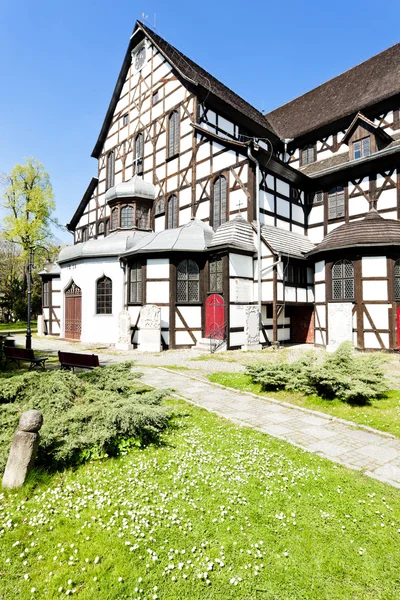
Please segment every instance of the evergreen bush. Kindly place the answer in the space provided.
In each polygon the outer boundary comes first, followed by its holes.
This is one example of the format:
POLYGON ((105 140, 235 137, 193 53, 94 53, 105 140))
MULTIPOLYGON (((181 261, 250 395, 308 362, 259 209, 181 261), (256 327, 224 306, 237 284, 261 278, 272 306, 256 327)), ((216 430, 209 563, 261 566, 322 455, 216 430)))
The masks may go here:
POLYGON ((351 403, 364 404, 373 399, 382 397, 388 389, 383 368, 383 357, 376 355, 354 355, 352 342, 345 342, 332 354, 327 356, 324 361, 319 361, 314 353, 307 353, 303 358, 292 363, 280 360, 268 363, 259 363, 248 367, 247 372, 252 378, 253 383, 259 383, 264 391, 280 390, 297 391, 306 394, 316 394, 322 398, 329 399, 337 398, 343 401, 351 403))
POLYGON ((40 432, 41 440, 36 464, 50 470, 57 469, 109 455, 116 455, 133 445, 141 445, 158 440, 160 433, 167 427, 169 419, 168 409, 162 405, 163 391, 151 390, 137 380, 141 373, 132 373, 132 362, 128 362, 78 374, 68 371, 30 372, 15 376, 4 375, 0 380, 0 410, 2 427, 0 434, 0 473, 4 469, 12 436, 17 426, 20 415, 23 411, 33 408, 41 410, 44 416, 44 424, 40 432))

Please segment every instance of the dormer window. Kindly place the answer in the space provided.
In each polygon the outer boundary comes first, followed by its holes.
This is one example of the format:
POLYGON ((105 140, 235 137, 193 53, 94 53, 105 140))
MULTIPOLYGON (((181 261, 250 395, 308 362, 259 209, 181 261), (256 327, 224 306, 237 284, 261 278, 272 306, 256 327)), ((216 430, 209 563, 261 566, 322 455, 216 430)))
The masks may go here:
POLYGON ((316 158, 315 157, 315 145, 311 144, 306 146, 301 150, 301 166, 304 166, 309 164, 315 162, 316 158))
POLYGON ((360 158, 369 156, 371 154, 371 150, 370 137, 366 137, 364 138, 353 142, 353 156, 355 160, 360 158))

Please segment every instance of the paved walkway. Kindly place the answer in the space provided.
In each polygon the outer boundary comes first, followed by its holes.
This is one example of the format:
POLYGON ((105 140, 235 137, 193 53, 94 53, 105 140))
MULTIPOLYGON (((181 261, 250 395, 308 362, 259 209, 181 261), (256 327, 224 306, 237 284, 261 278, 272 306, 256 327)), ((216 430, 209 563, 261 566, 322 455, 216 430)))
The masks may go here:
MULTIPOLYGON (((149 385, 161 388, 168 388, 181 397, 212 412, 216 413, 238 424, 254 428, 350 468, 363 471, 366 475, 400 488, 400 440, 393 436, 383 433, 315 411, 304 409, 274 400, 259 397, 249 393, 234 391, 191 375, 165 369, 163 364, 184 364, 193 368, 193 351, 173 351, 152 355, 146 355, 147 366, 140 364, 139 369, 144 372, 142 380, 149 385)), ((34 338, 32 347, 51 354, 62 348, 74 351, 82 351, 82 347, 61 340, 46 338, 34 338)), ((142 353, 107 353, 107 349, 98 348, 90 350, 99 353, 102 365, 132 359, 139 363, 145 360, 142 353)), ((209 371, 240 366, 228 361, 196 361, 196 367, 206 363, 209 371)), ((17 344, 24 344, 23 336, 15 336, 17 344)))

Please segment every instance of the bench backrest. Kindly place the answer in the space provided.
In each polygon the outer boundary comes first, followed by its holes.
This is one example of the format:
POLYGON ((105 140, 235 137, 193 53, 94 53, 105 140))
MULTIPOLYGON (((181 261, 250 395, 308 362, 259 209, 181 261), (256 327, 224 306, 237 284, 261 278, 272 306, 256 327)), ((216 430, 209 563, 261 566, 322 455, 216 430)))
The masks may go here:
POLYGON ((74 353, 70 352, 58 351, 59 360, 61 364, 65 364, 73 366, 94 367, 99 367, 99 362, 98 355, 92 354, 91 355, 87 354, 74 353))
POLYGON ((34 351, 31 349, 27 349, 19 348, 4 346, 4 351, 7 358, 23 360, 34 360, 34 351))

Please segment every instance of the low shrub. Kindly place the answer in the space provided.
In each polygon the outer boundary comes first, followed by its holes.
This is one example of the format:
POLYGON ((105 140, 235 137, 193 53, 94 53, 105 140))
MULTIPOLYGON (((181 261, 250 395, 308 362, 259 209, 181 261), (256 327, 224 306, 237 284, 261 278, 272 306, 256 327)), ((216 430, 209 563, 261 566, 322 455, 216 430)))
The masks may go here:
POLYGON ((337 398, 343 401, 351 403, 364 404, 373 399, 382 397, 388 389, 383 368, 383 357, 376 355, 354 355, 352 342, 345 342, 336 351, 321 362, 314 353, 307 353, 303 358, 292 363, 280 361, 265 363, 259 363, 248 367, 247 372, 252 378, 253 383, 259 383, 264 391, 280 390, 297 391, 307 394, 316 394, 323 398, 330 399, 337 398))
POLYGON ((162 406, 163 392, 151 390, 139 382, 140 373, 133 373, 131 361, 88 372, 77 374, 67 371, 53 371, 30 373, 0 378, 0 410, 2 427, 0 434, 0 472, 4 469, 12 436, 22 412, 32 408, 40 409, 44 416, 44 424, 40 432, 41 440, 36 464, 49 470, 57 469, 110 455, 116 456, 132 445, 143 445, 158 439, 160 434, 168 425, 169 413, 166 407, 162 406))

